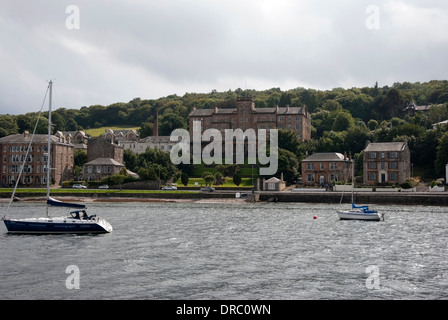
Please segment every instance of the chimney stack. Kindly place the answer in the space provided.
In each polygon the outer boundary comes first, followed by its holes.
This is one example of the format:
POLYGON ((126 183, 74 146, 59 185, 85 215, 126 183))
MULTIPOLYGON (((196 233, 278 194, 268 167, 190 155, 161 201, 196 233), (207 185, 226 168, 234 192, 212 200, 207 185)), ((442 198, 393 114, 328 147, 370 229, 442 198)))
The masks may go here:
POLYGON ((158 136, 158 111, 159 110, 155 109, 154 117, 153 132, 153 136, 158 136))

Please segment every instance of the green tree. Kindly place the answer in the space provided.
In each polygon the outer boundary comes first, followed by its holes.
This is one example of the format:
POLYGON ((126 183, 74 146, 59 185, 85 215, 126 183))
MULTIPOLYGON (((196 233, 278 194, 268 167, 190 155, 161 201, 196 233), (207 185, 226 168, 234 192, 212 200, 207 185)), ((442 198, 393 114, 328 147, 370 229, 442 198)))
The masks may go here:
POLYGON ((0 135, 7 136, 13 134, 17 134, 18 132, 18 128, 17 124, 15 120, 12 116, 8 115, 1 115, 0 118, 0 127, 2 130, 0 131, 0 135))
POLYGON ((278 151, 278 168, 276 176, 277 178, 281 178, 281 174, 283 173, 283 180, 290 182, 296 181, 299 175, 299 162, 295 154, 287 150, 279 148, 278 151))
POLYGON ((440 176, 444 176, 445 168, 448 163, 448 132, 447 132, 439 139, 439 143, 437 149, 437 153, 436 157, 435 166, 436 173, 440 176))
POLYGON ((338 101, 334 100, 327 100, 323 103, 322 108, 324 110, 326 110, 331 112, 334 111, 342 110, 342 106, 338 101))
POLYGON ((233 183, 237 186, 239 186, 241 184, 242 178, 239 172, 235 172, 235 174, 233 176, 233 183))
POLYGON ((292 130, 279 129, 278 132, 278 147, 287 150, 291 152, 296 153, 299 148, 300 142, 298 138, 296 133, 292 130))
POLYGON ((203 171, 202 178, 204 179, 206 187, 207 186, 211 186, 211 184, 215 181, 215 177, 211 172, 207 171, 205 171, 204 173, 203 171))
POLYGON ((189 181, 189 177, 188 174, 184 172, 184 173, 181 174, 181 181, 184 186, 187 186, 189 181))
POLYGON ((178 115, 171 113, 165 113, 161 118, 160 122, 159 131, 160 135, 164 136, 168 136, 171 135, 172 131, 176 129, 187 129, 187 123, 185 118, 179 115, 178 115))
POLYGON ((214 176, 214 184, 217 185, 221 185, 225 183, 226 178, 219 172, 217 172, 214 176))
POLYGON ((341 111, 343 112, 338 112, 333 122, 332 129, 334 131, 339 132, 348 130, 350 127, 354 126, 354 120, 350 113, 346 111, 341 111))
POLYGON ((359 125, 352 127, 346 132, 345 139, 345 144, 344 148, 340 150, 340 152, 345 151, 351 151, 352 154, 360 153, 361 151, 365 149, 367 141, 370 139, 370 132, 365 125, 359 125))
POLYGON ((83 166, 87 161, 87 150, 77 149, 74 151, 74 162, 75 166, 83 167, 83 166))
POLYGON ((369 119, 367 126, 368 124, 368 128, 371 130, 373 130, 377 129, 378 125, 378 121, 377 121, 373 119, 371 119, 370 121, 369 119))
POLYGON ((139 135, 141 139, 148 137, 153 135, 153 123, 149 121, 147 121, 142 123, 139 129, 139 135))

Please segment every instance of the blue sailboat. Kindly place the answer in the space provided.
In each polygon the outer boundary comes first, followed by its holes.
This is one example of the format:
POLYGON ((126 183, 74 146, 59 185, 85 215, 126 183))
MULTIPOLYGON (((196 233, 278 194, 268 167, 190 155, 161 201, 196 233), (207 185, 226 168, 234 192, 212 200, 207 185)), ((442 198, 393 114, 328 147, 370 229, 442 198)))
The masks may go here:
MULTIPOLYGON (((354 164, 352 164, 352 195, 351 199, 352 205, 351 209, 345 210, 336 210, 340 220, 356 220, 377 221, 384 220, 384 214, 374 210, 370 210, 367 205, 356 205, 354 202, 354 164)), ((341 199, 342 202, 342 196, 341 199)))
POLYGON ((365 205, 359 206, 352 203, 352 208, 348 210, 339 210, 337 211, 338 215, 341 220, 360 220, 377 221, 384 220, 384 214, 382 213, 377 212, 379 211, 370 210, 368 206, 365 205))
MULTIPOLYGON (((2 218, 9 233, 22 234, 79 234, 102 233, 107 233, 112 232, 113 228, 105 219, 97 217, 94 215, 89 216, 86 211, 86 206, 82 204, 63 202, 50 197, 50 181, 51 129, 51 114, 52 92, 52 80, 49 83, 49 108, 48 131, 48 143, 47 148, 48 152, 47 175, 46 181, 47 185, 47 213, 46 217, 36 218, 11 219, 6 217, 7 212, 2 218), (68 216, 58 217, 50 217, 49 212, 49 207, 65 207, 75 209, 79 209, 70 212, 68 216)), ((14 195, 21 175, 23 166, 21 166, 19 177, 17 180, 7 211, 8 212, 11 202, 15 199, 14 195)))

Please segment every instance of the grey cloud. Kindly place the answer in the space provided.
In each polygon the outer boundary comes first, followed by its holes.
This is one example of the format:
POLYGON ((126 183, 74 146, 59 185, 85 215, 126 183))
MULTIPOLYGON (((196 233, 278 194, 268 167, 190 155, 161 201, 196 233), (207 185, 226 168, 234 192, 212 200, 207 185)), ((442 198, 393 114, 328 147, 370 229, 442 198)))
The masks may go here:
POLYGON ((8 63, 1 70, 0 85, 0 114, 32 112, 40 102, 46 79, 56 78, 55 88, 59 88, 64 107, 77 108, 86 105, 126 102, 136 97, 155 98, 174 93, 206 92, 212 89, 225 90, 243 87, 245 81, 257 91, 279 86, 284 90, 300 86, 308 86, 318 89, 329 89, 340 86, 371 86, 377 81, 384 86, 391 81, 428 81, 434 79, 446 79, 448 44, 445 38, 448 4, 443 1, 407 1, 385 0, 375 1, 381 12, 381 29, 369 30, 365 27, 366 15, 365 9, 372 1, 343 0, 339 1, 248 0, 244 1, 154 1, 132 0, 75 1, 80 10, 80 30, 67 30, 65 26, 66 7, 74 1, 19 1, 7 1, 0 16, 0 58, 8 63), (413 24, 413 17, 420 18, 413 24))

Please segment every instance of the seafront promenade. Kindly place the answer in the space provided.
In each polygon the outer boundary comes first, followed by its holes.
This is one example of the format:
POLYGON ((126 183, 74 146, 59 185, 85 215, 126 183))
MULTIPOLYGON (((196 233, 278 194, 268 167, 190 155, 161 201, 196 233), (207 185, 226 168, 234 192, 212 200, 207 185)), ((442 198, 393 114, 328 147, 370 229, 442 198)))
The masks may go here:
MULTIPOLYGON (((218 199, 223 200, 232 200, 256 202, 291 202, 314 203, 351 203, 351 193, 347 192, 329 191, 307 191, 303 190, 299 191, 281 191, 277 192, 265 191, 257 191, 253 193, 249 190, 217 190, 213 192, 205 192, 195 191, 185 192, 167 191, 163 192, 157 191, 152 192, 148 191, 122 192, 115 190, 99 193, 94 191, 90 192, 88 190, 81 192, 74 191, 67 193, 52 193, 52 196, 59 198, 70 198, 89 202, 104 201, 194 201, 218 199), (236 198, 237 193, 248 196, 243 198, 236 198)), ((367 192, 354 192, 355 202, 365 204, 386 204, 419 205, 448 206, 448 192, 386 192, 371 191, 367 192)), ((22 201, 35 201, 46 200, 43 193, 21 192, 19 188, 16 193, 16 197, 22 201)), ((2 202, 9 201, 11 194, 10 192, 0 192, 0 198, 2 202)))

